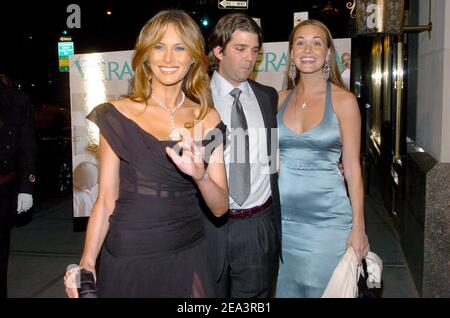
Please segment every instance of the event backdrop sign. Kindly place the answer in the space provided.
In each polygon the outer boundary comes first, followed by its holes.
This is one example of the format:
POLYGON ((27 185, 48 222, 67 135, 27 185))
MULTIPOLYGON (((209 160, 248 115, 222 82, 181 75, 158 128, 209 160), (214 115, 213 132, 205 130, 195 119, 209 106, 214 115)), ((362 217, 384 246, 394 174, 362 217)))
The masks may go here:
MULTIPOLYGON (((69 60, 70 66, 70 94, 71 102, 72 134, 73 193, 74 217, 90 216, 92 208, 98 193, 98 164, 97 160, 99 139, 99 132, 97 126, 84 118, 97 105, 107 101, 116 99, 129 92, 133 75, 131 67, 131 60, 133 51, 124 51, 71 55, 69 60)), ((278 90, 286 88, 287 84, 287 71, 289 58, 287 41, 264 43, 253 72, 251 78, 262 83, 273 87, 278 90)), ((335 45, 338 52, 336 57, 341 65, 340 56, 345 52, 350 54, 351 46, 351 39, 335 39, 335 45)), ((347 85, 350 79, 348 76, 347 85)))

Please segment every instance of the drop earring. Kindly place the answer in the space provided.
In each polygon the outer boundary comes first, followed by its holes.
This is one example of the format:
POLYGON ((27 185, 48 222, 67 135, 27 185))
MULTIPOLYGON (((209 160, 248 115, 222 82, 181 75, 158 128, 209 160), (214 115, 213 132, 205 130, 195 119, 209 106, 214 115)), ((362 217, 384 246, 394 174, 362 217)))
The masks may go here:
POLYGON ((289 67, 289 76, 292 81, 295 87, 295 81, 297 73, 297 69, 293 60, 294 59, 291 59, 289 67))
POLYGON ((327 61, 325 61, 322 71, 323 73, 323 78, 326 80, 330 79, 329 78, 330 73, 330 69, 329 65, 327 61))

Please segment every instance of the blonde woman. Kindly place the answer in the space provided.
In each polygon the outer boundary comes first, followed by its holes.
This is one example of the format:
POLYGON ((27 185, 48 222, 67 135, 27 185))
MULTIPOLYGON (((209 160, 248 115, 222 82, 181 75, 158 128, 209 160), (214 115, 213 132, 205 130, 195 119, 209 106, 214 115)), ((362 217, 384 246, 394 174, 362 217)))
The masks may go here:
MULTIPOLYGON (((94 273, 97 257, 101 251, 98 282, 99 297, 213 297, 211 275, 206 256, 202 213, 199 200, 199 194, 216 217, 224 214, 228 208, 228 192, 223 157, 223 146, 220 140, 211 149, 209 164, 205 164, 203 158, 205 151, 196 141, 201 141, 205 147, 210 144, 208 137, 214 127, 221 132, 226 128, 212 107, 203 38, 196 23, 183 11, 171 10, 158 13, 144 25, 138 38, 132 63, 135 74, 134 91, 126 98, 97 106, 87 117, 99 126, 101 135, 100 142, 100 171, 99 194, 88 225, 84 250, 79 266, 94 273), (175 146, 182 147, 182 152, 174 150, 175 146), (194 131, 203 133, 197 138, 194 131)), ((66 290, 69 297, 79 297, 77 289, 72 285, 76 270, 65 273, 66 290)))

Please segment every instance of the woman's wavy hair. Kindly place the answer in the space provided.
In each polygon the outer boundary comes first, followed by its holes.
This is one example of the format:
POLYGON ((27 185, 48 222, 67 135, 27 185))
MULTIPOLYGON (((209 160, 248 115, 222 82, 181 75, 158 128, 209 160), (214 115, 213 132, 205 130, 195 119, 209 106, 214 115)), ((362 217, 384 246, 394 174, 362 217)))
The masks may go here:
MULTIPOLYGON (((174 26, 186 46, 187 51, 194 60, 186 76, 183 80, 182 89, 188 98, 201 105, 200 111, 196 120, 200 120, 204 118, 208 108, 213 106, 210 90, 208 71, 208 60, 205 51, 205 44, 204 39, 198 26, 194 20, 185 12, 181 10, 166 10, 158 13, 149 20, 142 28, 136 42, 134 54, 132 60, 132 68, 135 74, 133 81, 132 91, 127 97, 134 101, 147 103, 151 95, 152 72, 148 62, 150 52, 161 39, 166 31, 169 25, 174 26)), ((188 128, 193 126, 193 122, 184 124, 188 128)))
MULTIPOLYGON (((289 54, 291 54, 294 40, 295 33, 301 28, 308 25, 312 25, 317 27, 321 29, 324 33, 326 37, 327 46, 330 50, 328 62, 330 69, 329 80, 336 85, 346 90, 347 89, 342 79, 336 59, 336 51, 332 37, 331 33, 325 24, 317 20, 310 19, 300 22, 291 32, 289 38, 289 54)), ((295 82, 289 76, 288 85, 288 89, 293 89, 298 83, 300 79, 301 75, 297 67, 296 70, 295 82)), ((289 58, 291 64, 293 59, 289 58)))

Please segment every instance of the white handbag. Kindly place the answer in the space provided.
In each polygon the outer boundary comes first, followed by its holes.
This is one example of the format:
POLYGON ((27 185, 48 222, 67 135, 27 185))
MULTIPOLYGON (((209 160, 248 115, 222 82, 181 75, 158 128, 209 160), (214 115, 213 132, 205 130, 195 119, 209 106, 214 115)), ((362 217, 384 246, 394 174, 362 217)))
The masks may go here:
MULTIPOLYGON (((363 271, 362 272, 361 264, 358 264, 357 258, 353 248, 349 247, 335 269, 325 290, 321 298, 358 298, 358 280, 363 271)), ((374 252, 370 252, 366 255, 367 271, 369 276, 367 282, 374 285, 370 287, 381 285, 382 261, 374 252)))

